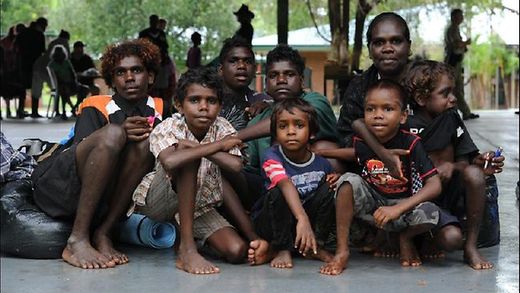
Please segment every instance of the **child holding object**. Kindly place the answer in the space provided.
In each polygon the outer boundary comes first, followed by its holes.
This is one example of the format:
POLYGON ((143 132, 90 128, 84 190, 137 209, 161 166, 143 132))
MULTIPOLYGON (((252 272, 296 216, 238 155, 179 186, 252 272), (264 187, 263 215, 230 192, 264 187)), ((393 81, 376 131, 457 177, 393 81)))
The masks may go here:
POLYGON ((404 78, 403 83, 411 98, 410 103, 413 113, 408 121, 408 128, 422 138, 425 148, 437 169, 443 184, 443 191, 436 203, 457 217, 452 216, 434 236, 434 246, 432 251, 425 253, 435 256, 442 255, 442 252, 435 252, 435 248, 448 251, 464 248, 464 260, 474 269, 491 269, 494 265, 484 258, 477 249, 477 243, 486 201, 486 177, 502 171, 504 157, 498 152, 487 152, 481 155, 455 108, 457 99, 453 93, 455 87, 453 69, 444 63, 427 60, 412 63, 410 70, 404 78), (467 217, 466 225, 467 234, 464 242, 458 218, 462 218, 467 217))

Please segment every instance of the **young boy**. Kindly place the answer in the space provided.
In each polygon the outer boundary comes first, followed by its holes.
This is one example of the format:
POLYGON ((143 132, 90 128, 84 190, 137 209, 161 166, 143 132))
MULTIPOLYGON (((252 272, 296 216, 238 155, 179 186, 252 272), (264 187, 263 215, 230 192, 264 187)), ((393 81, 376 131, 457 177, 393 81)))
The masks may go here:
POLYGON ((293 268, 291 252, 295 247, 305 257, 310 250, 312 255, 323 261, 331 260, 332 255, 321 248, 329 235, 334 222, 334 209, 333 194, 329 187, 340 177, 332 171, 332 167, 326 159, 313 153, 310 149, 309 143, 319 128, 315 111, 310 104, 302 99, 285 99, 274 106, 271 118, 271 132, 272 140, 277 143, 266 150, 262 165, 262 172, 267 192, 254 209, 253 216, 256 230, 262 237, 269 241, 272 247, 272 257, 271 266, 277 268, 293 268))
POLYGON ((146 40, 135 40, 108 46, 102 58, 102 74, 107 84, 113 87, 115 92, 114 96, 95 96, 86 99, 80 107, 80 114, 74 128, 74 136, 66 148, 40 163, 33 173, 32 178, 35 185, 34 201, 48 216, 74 219, 72 231, 62 254, 63 259, 71 265, 85 269, 113 267, 117 264, 123 264, 129 262, 127 256, 115 250, 110 239, 111 229, 123 214, 130 203, 132 193, 143 177, 153 166, 153 158, 149 151, 148 137, 154 125, 161 121, 163 116, 169 115, 163 107, 162 100, 149 97, 147 93, 149 86, 153 83, 160 61, 160 56, 157 48, 146 40), (147 116, 156 117, 154 122, 148 123, 147 116), (102 219, 100 225, 96 227, 92 221, 102 219), (94 229, 92 242, 89 234, 94 229))
POLYGON ((437 169, 443 184, 443 193, 436 201, 440 206, 460 218, 466 215, 467 236, 464 243, 458 220, 452 216, 435 235, 436 243, 441 249, 450 251, 464 247, 464 260, 474 269, 488 269, 493 267, 492 263, 486 260, 477 250, 477 243, 480 225, 483 215, 486 198, 485 193, 485 176, 501 172, 504 156, 489 157, 489 167, 483 168, 485 162, 490 153, 480 154, 462 120, 455 109, 456 103, 456 98, 453 93, 455 87, 453 70, 446 64, 434 61, 425 60, 414 63, 403 82, 412 99, 410 104, 413 110, 413 114, 408 121, 409 130, 421 136, 425 148, 437 169))
MULTIPOLYGON (((222 88, 221 81, 216 72, 210 68, 203 67, 186 72, 180 79, 176 97, 176 108, 180 111, 164 121, 150 134, 150 149, 158 161, 155 171, 145 177, 134 193, 134 202, 140 206, 140 212, 154 219, 180 222, 180 244, 176 265, 179 269, 196 274, 210 274, 219 272, 219 268, 203 258, 197 251, 195 240, 206 243, 229 262, 236 263, 245 261, 247 253, 247 245, 237 232, 215 209, 223 202, 221 171, 237 173, 242 169, 241 153, 238 147, 241 142, 231 124, 221 117, 217 117, 221 107, 222 88)), ((227 199, 224 203, 234 218, 247 219, 244 209, 237 208, 238 198, 233 201, 227 199)), ((240 222, 242 233, 251 241, 256 239, 258 244, 262 244, 249 222, 240 222)))
POLYGON ((269 105, 265 100, 271 100, 271 98, 263 93, 257 93, 248 87, 255 76, 256 65, 255 60, 255 56, 251 44, 239 36, 235 37, 225 40, 219 55, 219 59, 221 63, 218 68, 218 71, 221 76, 224 83, 223 102, 222 108, 220 116, 226 118, 233 126, 236 130, 240 130, 246 127, 249 120, 269 105))
MULTIPOLYGON (((337 147, 336 118, 327 98, 316 92, 307 93, 303 91, 303 81, 304 61, 297 51, 286 45, 279 45, 268 53, 266 65, 266 91, 273 99, 275 105, 285 99, 294 98, 306 100, 317 112, 317 118, 320 128, 316 133, 312 145, 312 149, 337 147)), ((273 105, 251 119, 246 128, 239 131, 237 136, 243 141, 247 141, 247 149, 248 163, 241 175, 247 179, 248 191, 239 191, 238 193, 247 207, 251 207, 250 203, 255 201, 264 193, 257 187, 262 185, 261 166, 264 156, 264 152, 271 146, 270 131, 270 119, 272 112, 273 105)), ((337 166, 333 164, 333 169, 338 170, 337 166)))
POLYGON ((338 275, 346 268, 349 256, 348 242, 350 225, 354 216, 386 231, 399 232, 400 260, 402 266, 420 266, 421 261, 413 242, 413 237, 432 229, 438 224, 440 211, 436 205, 430 202, 441 193, 441 183, 436 171, 423 148, 419 137, 408 132, 400 130, 400 126, 407 118, 405 94, 401 86, 393 81, 382 79, 368 88, 364 108, 364 123, 382 145, 388 149, 405 149, 409 153, 400 157, 404 179, 396 179, 390 175, 389 171, 362 139, 355 137, 354 142, 354 149, 344 149, 344 157, 350 158, 355 157, 363 169, 361 176, 353 173, 346 173, 338 180, 336 198, 337 249, 333 260, 321 268, 321 274, 338 275))

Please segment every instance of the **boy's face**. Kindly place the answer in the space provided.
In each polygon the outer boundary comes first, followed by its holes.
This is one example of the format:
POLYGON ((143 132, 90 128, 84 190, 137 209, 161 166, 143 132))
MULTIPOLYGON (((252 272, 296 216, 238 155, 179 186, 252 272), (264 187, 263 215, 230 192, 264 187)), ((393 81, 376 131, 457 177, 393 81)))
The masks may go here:
POLYGON ((369 55, 382 77, 389 78, 392 76, 399 75, 407 63, 410 50, 410 44, 406 39, 403 26, 394 19, 387 19, 377 23, 373 30, 371 42, 369 45, 369 55))
POLYGON ((443 74, 439 79, 436 86, 432 92, 430 97, 425 99, 424 101, 418 101, 420 106, 424 106, 428 113, 434 117, 448 109, 455 107, 457 99, 454 95, 453 92, 455 85, 453 80, 449 78, 447 74, 443 74))
POLYGON ((217 96, 217 91, 214 89, 205 87, 199 84, 191 84, 186 89, 186 95, 182 103, 177 104, 178 111, 185 116, 186 122, 190 131, 194 134, 197 139, 202 140, 220 112, 221 106, 220 102, 217 96))
POLYGON ((280 61, 272 63, 267 69, 266 80, 266 92, 276 101, 288 98, 298 97, 302 94, 303 77, 298 72, 295 66, 289 61, 280 61))
POLYGON ((148 96, 148 90, 149 84, 152 84, 154 80, 154 75, 152 72, 148 72, 140 59, 135 56, 127 56, 119 61, 113 71, 113 85, 117 93, 127 100, 133 101, 142 99, 148 96))
POLYGON ((219 69, 219 74, 220 73, 226 86, 234 90, 241 90, 249 86, 255 74, 255 61, 253 55, 249 49, 242 47, 235 47, 228 52, 219 69))
POLYGON ((308 117, 305 113, 298 109, 293 108, 291 113, 285 110, 280 113, 276 119, 276 139, 284 150, 293 151, 297 151, 307 147, 310 135, 310 131, 308 117))
POLYGON ((364 120, 367 127, 375 136, 380 143, 385 143, 395 136, 399 129, 400 124, 406 123, 407 113, 408 112, 401 110, 401 100, 397 91, 392 89, 374 89, 367 95, 364 110, 365 117, 364 120))

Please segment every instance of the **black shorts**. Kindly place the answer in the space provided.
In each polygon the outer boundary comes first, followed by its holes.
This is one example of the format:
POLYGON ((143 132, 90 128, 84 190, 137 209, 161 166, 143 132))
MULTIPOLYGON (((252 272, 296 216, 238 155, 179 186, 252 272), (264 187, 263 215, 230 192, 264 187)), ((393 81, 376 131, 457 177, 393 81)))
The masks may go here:
POLYGON ((465 216, 465 193, 466 191, 464 185, 463 174, 458 171, 454 171, 451 179, 447 184, 442 187, 442 193, 434 201, 438 206, 460 219, 465 216))
POLYGON ((52 217, 59 218, 73 218, 75 214, 78 205, 81 188, 81 184, 80 179, 77 173, 76 162, 76 150, 77 144, 75 144, 61 152, 56 154, 41 162, 32 174, 32 178, 34 185, 34 199, 37 205, 47 214, 52 217))

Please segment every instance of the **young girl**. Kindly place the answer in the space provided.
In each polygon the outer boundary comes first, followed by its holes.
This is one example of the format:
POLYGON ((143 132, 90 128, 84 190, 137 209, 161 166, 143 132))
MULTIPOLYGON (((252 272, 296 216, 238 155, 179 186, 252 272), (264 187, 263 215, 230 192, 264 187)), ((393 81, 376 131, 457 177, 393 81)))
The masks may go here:
POLYGON ((333 173, 330 163, 322 157, 316 155, 309 150, 309 142, 318 130, 316 112, 306 101, 296 98, 290 98, 277 103, 274 107, 271 119, 271 136, 275 144, 266 151, 262 162, 262 173, 264 177, 265 186, 268 191, 253 210, 253 219, 256 230, 260 236, 269 241, 272 247, 271 256, 271 266, 278 268, 293 268, 291 252, 294 248, 305 257, 311 250, 311 256, 326 261, 332 257, 329 253, 321 249, 334 223, 334 199, 329 187, 338 179, 338 175, 333 173))
POLYGON ((459 222, 456 217, 441 217, 439 227, 443 227, 434 236, 435 244, 441 249, 449 251, 464 248, 464 260, 474 269, 490 269, 493 265, 482 256, 477 249, 477 241, 486 199, 485 192, 485 176, 494 174, 502 171, 504 157, 500 155, 496 157, 489 157, 491 153, 480 154, 462 120, 455 109, 457 99, 453 94, 454 86, 454 74, 452 68, 445 64, 439 62, 426 60, 414 63, 404 79, 403 84, 409 93, 411 106, 413 113, 408 120, 409 131, 420 134, 424 145, 439 173, 443 184, 443 193, 435 202, 440 206, 460 218, 467 216, 466 224, 467 234, 464 242, 459 222), (486 159, 490 162, 489 167, 483 168, 486 159))

